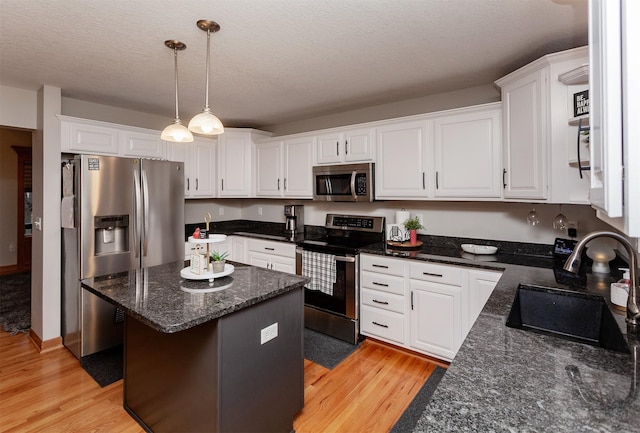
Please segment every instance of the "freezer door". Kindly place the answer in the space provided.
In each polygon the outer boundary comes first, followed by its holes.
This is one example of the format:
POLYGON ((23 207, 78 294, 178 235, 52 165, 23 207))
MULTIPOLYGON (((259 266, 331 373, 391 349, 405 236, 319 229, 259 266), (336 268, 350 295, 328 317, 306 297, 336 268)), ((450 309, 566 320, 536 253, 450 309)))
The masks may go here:
POLYGON ((91 155, 79 155, 76 159, 76 185, 78 210, 75 221, 80 221, 80 244, 81 258, 80 279, 125 271, 137 268, 139 263, 134 245, 134 226, 135 218, 133 206, 134 176, 135 169, 139 167, 139 160, 126 158, 91 155))
POLYGON ((182 162, 178 162, 147 160, 141 160, 141 171, 142 219, 141 249, 142 267, 148 267, 180 260, 184 260, 184 166, 182 162))

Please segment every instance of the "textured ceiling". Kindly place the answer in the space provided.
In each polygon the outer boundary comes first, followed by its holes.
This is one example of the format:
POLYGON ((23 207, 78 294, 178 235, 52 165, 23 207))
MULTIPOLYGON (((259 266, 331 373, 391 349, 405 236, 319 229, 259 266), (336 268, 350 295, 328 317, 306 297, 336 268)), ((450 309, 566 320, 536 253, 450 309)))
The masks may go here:
POLYGON ((204 107, 206 33, 196 27, 198 18, 218 21, 222 31, 211 36, 210 106, 227 126, 264 126, 486 84, 547 53, 587 45, 587 0, 111 0, 0 0, 0 85, 34 90, 45 84, 61 88, 66 97, 172 117, 174 108, 173 52, 164 46, 165 39, 179 39, 188 45, 178 56, 181 118, 185 121, 204 107))

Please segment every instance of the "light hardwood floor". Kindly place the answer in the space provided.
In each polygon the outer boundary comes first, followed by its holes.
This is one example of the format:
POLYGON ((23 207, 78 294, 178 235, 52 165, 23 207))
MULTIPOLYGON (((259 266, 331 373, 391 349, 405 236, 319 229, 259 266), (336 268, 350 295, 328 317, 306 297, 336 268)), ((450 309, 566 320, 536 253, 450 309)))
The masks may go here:
MULTIPOLYGON (((0 331, 0 432, 143 432, 140 426, 127 414, 122 405, 123 381, 119 381, 101 389, 80 366, 78 360, 64 348, 40 354, 30 342, 25 333, 14 336, 0 331)), ((365 340, 357 350, 332 371, 305 359, 305 407, 294 419, 296 433, 349 432, 387 432, 401 415, 437 365, 447 366, 440 362, 398 350, 371 340, 365 340)))

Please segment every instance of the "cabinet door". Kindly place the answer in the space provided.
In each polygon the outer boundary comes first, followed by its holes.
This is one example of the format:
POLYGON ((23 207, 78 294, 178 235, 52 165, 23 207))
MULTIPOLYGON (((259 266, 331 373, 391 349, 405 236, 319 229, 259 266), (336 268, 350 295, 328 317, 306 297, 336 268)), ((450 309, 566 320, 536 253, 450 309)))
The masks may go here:
POLYGON ((383 199, 424 198, 429 196, 429 177, 427 171, 426 147, 427 127, 427 121, 412 121, 385 125, 377 128, 376 152, 377 156, 376 171, 376 198, 383 199))
POLYGON ((505 85, 502 89, 503 119, 503 160, 505 188, 504 193, 504 198, 533 199, 547 199, 547 185, 546 112, 545 86, 548 73, 548 69, 542 69, 505 85))
POLYGON ((288 273, 292 274, 296 274, 296 269, 295 258, 284 257, 280 256, 271 256, 271 265, 270 269, 288 273))
POLYGON ((256 178, 257 182, 256 189, 256 195, 261 196, 274 197, 278 197, 282 196, 284 186, 282 176, 282 141, 275 141, 273 142, 263 143, 256 145, 256 178))
POLYGON ((303 137, 284 141, 284 196, 288 197, 305 198, 312 198, 313 193, 312 178, 312 157, 314 137, 303 137))
POLYGON ((321 164, 338 163, 343 161, 342 155, 344 151, 343 134, 337 132, 318 135, 317 138, 317 164, 321 164))
POLYGON ((191 198, 192 173, 194 170, 191 163, 192 143, 175 143, 169 143, 168 150, 168 160, 173 161, 184 162, 184 192, 185 198, 191 198))
POLYGON ((374 142, 375 132, 374 128, 366 128, 364 129, 360 129, 348 130, 344 132, 344 161, 351 162, 370 161, 374 160, 374 142))
POLYGON ((251 177, 253 168, 251 155, 252 151, 250 134, 246 133, 232 132, 226 132, 219 136, 219 149, 218 156, 219 180, 218 185, 220 197, 247 197, 251 196, 251 177))
POLYGON ((450 360, 455 356, 462 342, 462 287, 442 285, 434 283, 422 282, 411 280, 411 292, 410 345, 421 351, 450 360))
POLYGON ((112 155, 117 155, 119 151, 118 129, 103 126, 93 125, 63 121, 61 124, 61 149, 67 151, 78 153, 90 153, 112 155))
POLYGON ((502 274, 502 272, 475 270, 468 270, 469 280, 468 294, 469 298, 469 312, 468 329, 464 331, 466 335, 475 322, 487 301, 491 295, 496 285, 502 274))
POLYGON ((249 265, 255 266, 263 268, 270 269, 271 263, 270 259, 270 255, 261 252, 251 251, 247 251, 247 261, 249 265))
POLYGON ((491 108, 473 112, 464 112, 434 119, 435 173, 435 197, 474 197, 497 198, 501 197, 502 187, 501 180, 501 144, 500 109, 491 108))
POLYGON ((591 182, 590 199, 593 206, 610 218, 623 216, 623 167, 622 112, 621 27, 620 23, 621 17, 620 1, 591 0, 589 30, 589 51, 590 61, 589 65, 590 95, 590 148, 591 182))
POLYGON ((164 159, 167 156, 166 151, 166 143, 160 137, 160 133, 150 133, 127 131, 122 131, 120 134, 121 146, 121 154, 125 156, 137 157, 158 158, 164 159))
POLYGON ((214 181, 215 159, 215 143, 213 140, 199 139, 195 139, 191 144, 192 151, 190 152, 192 161, 189 165, 190 172, 189 181, 190 197, 215 197, 214 181))
POLYGON ((247 239, 243 237, 239 236, 231 236, 232 248, 232 260, 242 263, 248 263, 248 260, 246 256, 247 249, 246 247, 247 243, 247 239))

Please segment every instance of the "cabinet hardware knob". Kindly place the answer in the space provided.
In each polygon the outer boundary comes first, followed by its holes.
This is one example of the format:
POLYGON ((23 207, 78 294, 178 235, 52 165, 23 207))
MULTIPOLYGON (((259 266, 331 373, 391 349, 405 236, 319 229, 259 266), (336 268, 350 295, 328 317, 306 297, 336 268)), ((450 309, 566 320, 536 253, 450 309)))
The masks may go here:
POLYGON ((380 301, 376 299, 371 300, 375 303, 381 304, 383 305, 387 305, 390 303, 386 301, 380 301))
POLYGON ((387 328, 390 326, 383 324, 379 323, 374 321, 372 321, 372 324, 385 328, 387 328))
POLYGON ((507 170, 505 169, 503 169, 503 189, 506 189, 507 185, 506 180, 506 176, 507 170))
POLYGON ((337 140, 336 145, 336 155, 339 156, 339 143, 337 140))
POLYGON ((376 267, 381 268, 388 269, 388 266, 384 265, 372 264, 372 267, 376 267))
POLYGON ((423 272, 423 275, 428 276, 432 276, 440 278, 444 277, 443 276, 442 274, 431 273, 427 272, 423 272))
POLYGON ((379 283, 374 281, 374 282, 371 283, 374 285, 376 285, 385 287, 389 287, 389 285, 384 283, 379 283))

